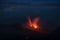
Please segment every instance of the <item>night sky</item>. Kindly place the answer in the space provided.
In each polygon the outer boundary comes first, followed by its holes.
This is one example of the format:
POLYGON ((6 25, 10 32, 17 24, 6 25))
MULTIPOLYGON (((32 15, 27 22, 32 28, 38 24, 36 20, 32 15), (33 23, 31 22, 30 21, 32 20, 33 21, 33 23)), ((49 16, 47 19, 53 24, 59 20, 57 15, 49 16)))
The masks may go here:
MULTIPOLYGON (((0 2, 0 7, 1 5, 0 10, 0 32, 4 37, 5 33, 7 35, 14 35, 12 34, 16 35, 14 34, 18 35, 19 33, 16 32, 16 28, 19 27, 21 27, 22 24, 27 21, 27 17, 30 16, 31 16, 32 19, 36 17, 40 17, 41 20, 40 20, 43 24, 45 29, 50 29, 48 31, 50 32, 56 30, 56 28, 60 27, 60 14, 59 16, 60 12, 60 0, 3 0, 1 1, 0 2)), ((21 32, 20 31, 20 33, 21 33, 21 32)), ((2 36, 2 38, 3 38, 3 37, 2 36)))

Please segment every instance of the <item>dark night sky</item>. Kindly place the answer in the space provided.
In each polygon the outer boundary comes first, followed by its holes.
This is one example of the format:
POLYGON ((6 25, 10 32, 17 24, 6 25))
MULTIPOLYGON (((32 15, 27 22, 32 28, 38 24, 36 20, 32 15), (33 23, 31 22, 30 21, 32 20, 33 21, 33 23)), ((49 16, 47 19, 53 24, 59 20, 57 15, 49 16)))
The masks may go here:
MULTIPOLYGON (((49 28, 50 31, 55 29, 60 26, 60 15, 59 14, 60 13, 60 5, 59 4, 60 4, 60 1, 59 0, 47 0, 45 1, 45 0, 33 0, 33 1, 32 0, 3 0, 3 1, 2 0, 0 4, 1 4, 1 6, 2 8, 0 10, 1 13, 0 13, 0 24, 2 24, 0 27, 3 27, 3 29, 0 29, 3 30, 5 32, 6 30, 8 30, 7 28, 11 28, 9 31, 11 30, 13 30, 15 34, 15 27, 10 27, 10 25, 17 24, 18 23, 18 24, 22 24, 22 22, 25 22, 27 20, 27 16, 31 16, 31 18, 34 18, 34 17, 39 16, 43 22, 43 23, 45 27, 44 28, 49 28), (5 25, 5 26, 2 26, 2 25, 5 25), (9 25, 7 26, 7 25, 9 25), (5 28, 5 27, 7 27, 5 28), (5 29, 3 30, 3 29, 5 29), (14 30, 13 30, 14 29, 14 30), (5 30, 5 31, 4 30, 5 30)), ((8 32, 8 31, 7 32, 8 32)), ((11 32, 12 32, 12 31, 11 32)))

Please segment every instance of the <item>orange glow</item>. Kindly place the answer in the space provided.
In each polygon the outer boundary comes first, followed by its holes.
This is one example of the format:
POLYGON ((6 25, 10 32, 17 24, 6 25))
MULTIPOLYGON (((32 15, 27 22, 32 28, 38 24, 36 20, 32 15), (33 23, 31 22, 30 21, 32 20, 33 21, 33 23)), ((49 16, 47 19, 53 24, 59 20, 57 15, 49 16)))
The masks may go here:
POLYGON ((38 29, 39 28, 38 21, 39 23, 39 18, 35 18, 34 20, 31 20, 30 16, 28 16, 28 23, 27 23, 29 27, 33 28, 34 29, 38 29))
POLYGON ((44 33, 49 33, 47 32, 46 32, 44 28, 43 29, 43 24, 40 23, 41 21, 39 17, 37 17, 33 19, 30 18, 30 16, 28 16, 28 19, 26 23, 22 24, 24 31, 28 31, 29 33, 29 31, 33 32, 37 32, 44 33))

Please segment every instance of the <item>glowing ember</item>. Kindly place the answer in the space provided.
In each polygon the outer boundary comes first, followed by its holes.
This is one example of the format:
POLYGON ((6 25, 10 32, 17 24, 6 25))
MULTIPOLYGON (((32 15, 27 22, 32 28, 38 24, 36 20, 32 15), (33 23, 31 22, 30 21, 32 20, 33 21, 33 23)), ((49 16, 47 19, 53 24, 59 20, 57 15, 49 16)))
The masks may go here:
POLYGON ((39 18, 35 18, 34 20, 31 20, 30 16, 28 16, 28 23, 27 23, 29 27, 31 27, 33 29, 38 29, 39 28, 38 21, 39 23, 39 18))

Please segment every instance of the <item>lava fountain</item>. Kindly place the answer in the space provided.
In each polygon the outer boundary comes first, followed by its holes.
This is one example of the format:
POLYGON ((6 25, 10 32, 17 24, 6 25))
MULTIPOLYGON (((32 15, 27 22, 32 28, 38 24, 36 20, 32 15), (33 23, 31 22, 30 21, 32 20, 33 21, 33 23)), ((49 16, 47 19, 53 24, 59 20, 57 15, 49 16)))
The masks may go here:
POLYGON ((35 31, 41 30, 41 25, 39 25, 39 19, 41 18, 37 17, 32 20, 31 20, 30 16, 28 16, 28 20, 26 24, 24 24, 24 29, 27 29, 35 31))
POLYGON ((39 25, 38 26, 39 18, 35 18, 34 20, 31 20, 30 16, 28 16, 28 20, 27 24, 30 28, 34 29, 38 29, 39 25))

